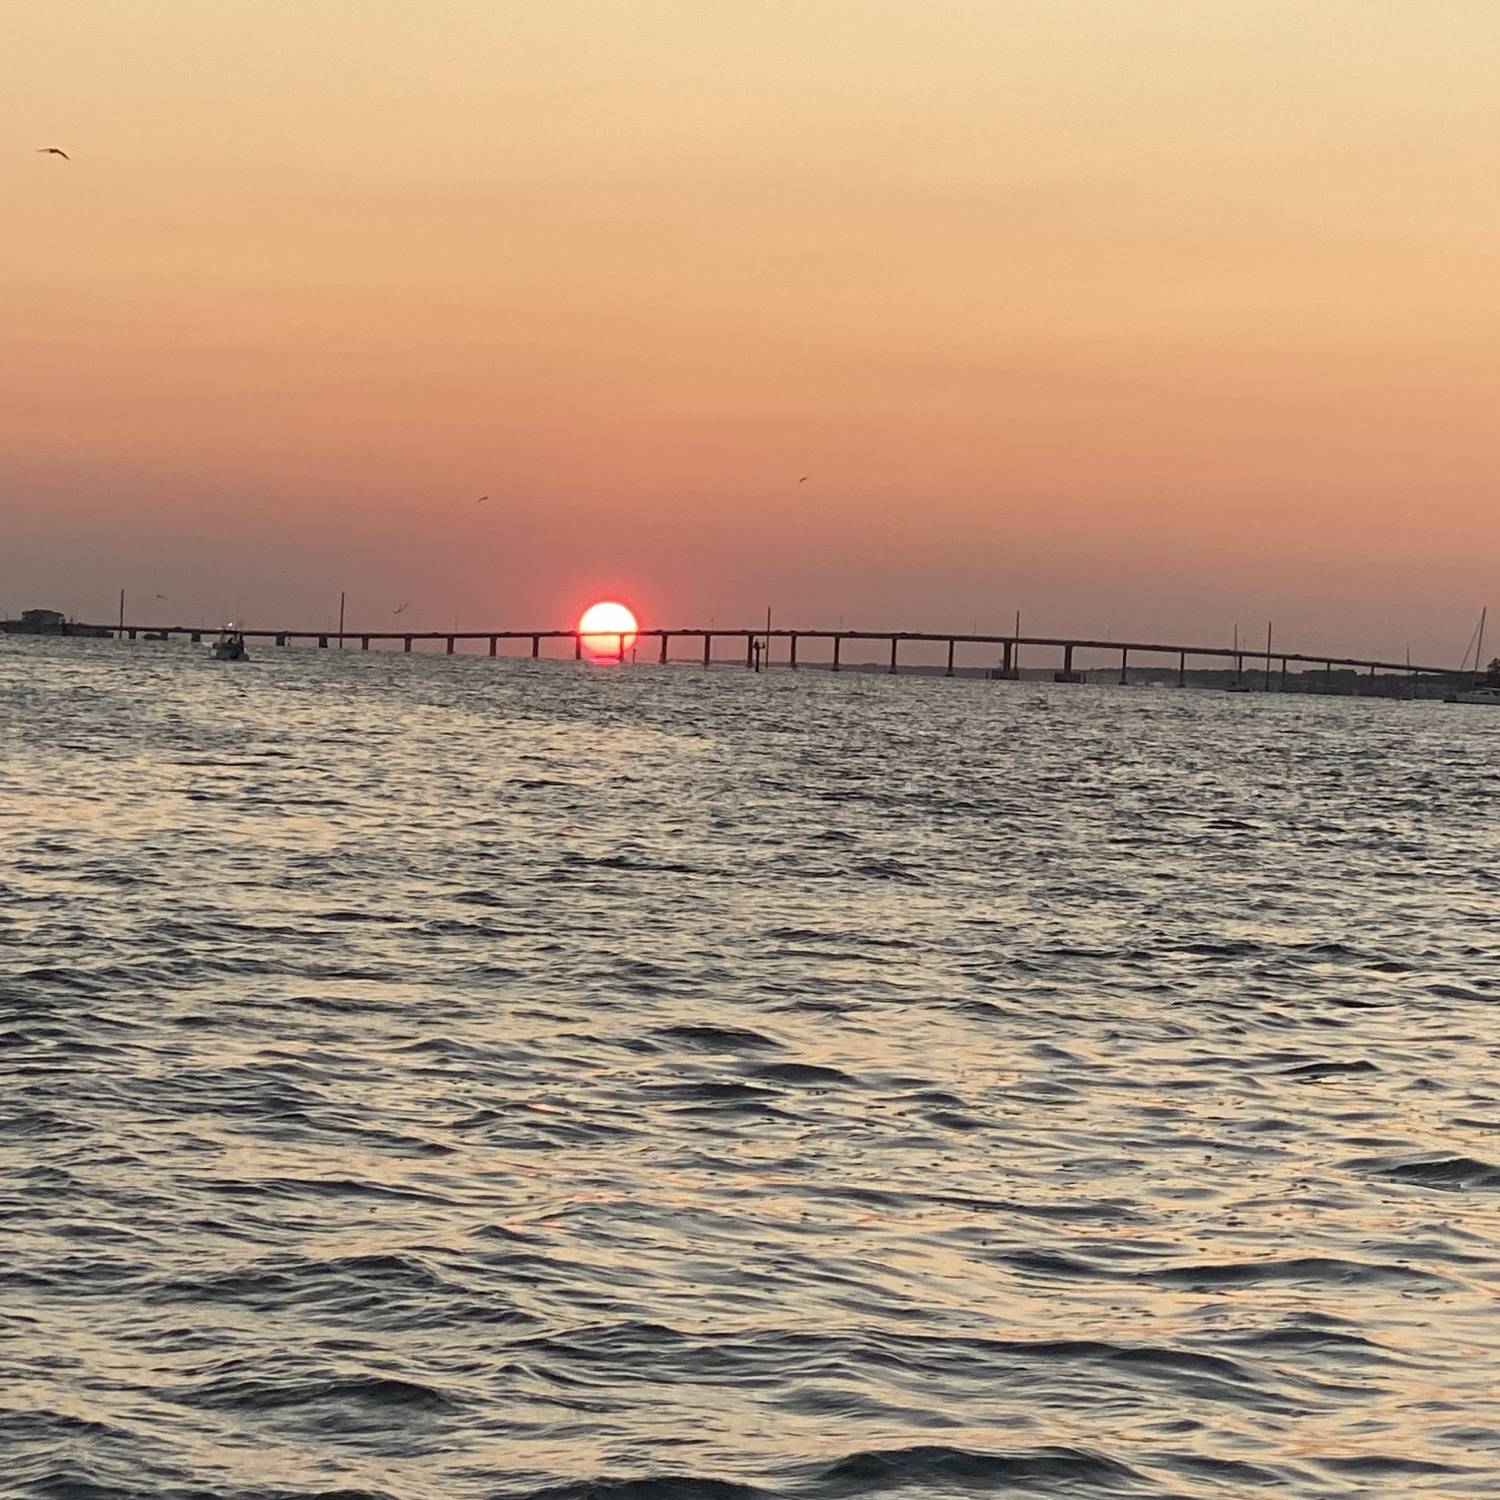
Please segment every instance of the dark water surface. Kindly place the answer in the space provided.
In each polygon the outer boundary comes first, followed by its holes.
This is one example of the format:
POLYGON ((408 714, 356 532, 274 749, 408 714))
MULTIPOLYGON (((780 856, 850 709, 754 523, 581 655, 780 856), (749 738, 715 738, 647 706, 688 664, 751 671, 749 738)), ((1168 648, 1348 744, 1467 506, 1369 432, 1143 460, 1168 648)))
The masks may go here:
POLYGON ((183 647, 8 641, 0 659, 0 1495, 72 1497, 517 1497, 1180 1496, 1500 1496, 1500 848, 1495 811, 1500 714, 1437 704, 646 668, 262 650, 241 666, 183 647))

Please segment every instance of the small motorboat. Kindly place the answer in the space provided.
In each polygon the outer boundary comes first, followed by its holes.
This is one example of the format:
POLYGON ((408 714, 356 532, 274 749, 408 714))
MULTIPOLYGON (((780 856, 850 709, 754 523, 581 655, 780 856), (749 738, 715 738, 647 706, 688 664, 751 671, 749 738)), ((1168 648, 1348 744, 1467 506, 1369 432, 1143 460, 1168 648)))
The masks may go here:
POLYGON ((1484 685, 1446 696, 1446 702, 1461 704, 1482 704, 1500 706, 1500 686, 1484 685))
POLYGON ((214 659, 222 661, 245 661, 249 659, 242 632, 228 624, 211 647, 214 659))

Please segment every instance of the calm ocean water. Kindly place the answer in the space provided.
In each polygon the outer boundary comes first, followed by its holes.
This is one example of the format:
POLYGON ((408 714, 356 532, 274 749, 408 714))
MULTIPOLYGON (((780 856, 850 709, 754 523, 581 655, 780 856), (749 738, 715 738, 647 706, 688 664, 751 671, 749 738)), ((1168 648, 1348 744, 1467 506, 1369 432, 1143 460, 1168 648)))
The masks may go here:
POLYGON ((1500 713, 1438 704, 408 657, 259 649, 250 664, 214 664, 200 647, 6 640, 0 652, 0 1496, 450 1500, 838 1500, 852 1496, 1500 1496, 1500 839, 1495 814, 1500 713))

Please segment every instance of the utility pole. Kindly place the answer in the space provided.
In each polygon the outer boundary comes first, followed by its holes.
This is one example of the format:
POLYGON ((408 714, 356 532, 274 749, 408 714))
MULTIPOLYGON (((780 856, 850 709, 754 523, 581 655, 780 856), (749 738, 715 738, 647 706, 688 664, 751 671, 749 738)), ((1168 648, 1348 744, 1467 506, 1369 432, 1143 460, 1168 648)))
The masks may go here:
POLYGON ((344 648, 345 599, 345 593, 341 590, 340 599, 338 634, 338 648, 341 652, 344 648))
POLYGON ((119 637, 123 638, 124 631, 125 609, 125 591, 122 587, 119 594, 119 637))

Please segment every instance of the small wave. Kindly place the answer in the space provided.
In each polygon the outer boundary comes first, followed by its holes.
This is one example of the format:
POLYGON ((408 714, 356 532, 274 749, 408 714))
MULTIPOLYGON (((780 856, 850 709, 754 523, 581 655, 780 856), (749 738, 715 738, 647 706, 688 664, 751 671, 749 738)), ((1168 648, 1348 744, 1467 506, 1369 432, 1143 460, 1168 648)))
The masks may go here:
POLYGON ((163 1283, 151 1299, 229 1300, 263 1306, 314 1300, 327 1295, 330 1289, 378 1289, 385 1297, 401 1293, 438 1296, 455 1290, 448 1280, 413 1257, 387 1254, 351 1256, 321 1260, 300 1256, 281 1257, 195 1280, 163 1283))
POLYGON ((462 1403, 432 1385, 385 1375, 330 1375, 320 1378, 228 1374, 210 1378, 176 1392, 176 1399, 183 1404, 222 1410, 262 1411, 313 1406, 394 1409, 439 1413, 456 1410, 462 1403))
POLYGON ((911 939, 891 937, 865 931, 837 930, 824 930, 801 927, 772 927, 765 932, 767 938, 781 944, 798 943, 814 943, 835 944, 856 949, 910 949, 918 946, 911 939))
POLYGON ((1097 1281, 1105 1274, 1100 1265, 1095 1262, 1053 1251, 1025 1249, 1005 1255, 1002 1259, 1017 1270, 1036 1275, 1077 1280, 1097 1281))
POLYGON ((661 1097, 719 1103, 751 1103, 767 1101, 780 1097, 776 1091, 737 1080, 707 1079, 647 1085, 644 1091, 661 1097))
POLYGON ((485 889, 474 889, 455 893, 451 899, 461 904, 491 907, 501 907, 509 904, 506 897, 496 892, 485 889))
POLYGON ((496 1500, 752 1500, 766 1493, 751 1486, 718 1479, 683 1476, 663 1476, 643 1478, 617 1478, 603 1477, 580 1480, 538 1490, 503 1492, 496 1500))
POLYGON ((264 1179, 200 1178, 194 1183, 201 1191, 232 1198, 306 1199, 344 1198, 442 1203, 450 1201, 446 1196, 430 1190, 354 1178, 307 1178, 278 1177, 264 1179))
POLYGON ((1336 1076, 1375 1073, 1380 1071, 1375 1063, 1361 1059, 1344 1062, 1331 1060, 1313 1062, 1284 1069, 1278 1076, 1306 1081, 1316 1081, 1323 1078, 1336 1076))
POLYGON ((781 1044, 756 1031, 709 1024, 679 1024, 662 1028, 652 1033, 655 1037, 697 1050, 727 1052, 761 1049, 778 1049, 781 1044))
POLYGON ((1182 1453, 1164 1455, 1166 1461, 1174 1468, 1182 1472, 1207 1479, 1221 1485, 1255 1485, 1287 1487, 1287 1475, 1242 1461, 1182 1453))
POLYGON ((901 861, 891 859, 856 862, 849 871, 851 875, 872 879, 893 881, 905 884, 924 885, 928 883, 927 877, 901 861))
POLYGON ((1130 1467, 1105 1456, 1076 1448, 1050 1447, 1012 1454, 994 1454, 940 1445, 923 1445, 894 1450, 857 1452, 841 1459, 817 1475, 820 1493, 835 1496, 873 1493, 888 1489, 915 1486, 961 1486, 965 1488, 1012 1488, 1024 1483, 1054 1484, 1072 1490, 1075 1486, 1113 1484, 1140 1478, 1130 1467))
POLYGON ((1329 1257, 1297 1257, 1282 1259, 1177 1266, 1143 1274, 1141 1279, 1197 1288, 1303 1283, 1364 1286, 1386 1284, 1432 1287, 1446 1284, 1443 1279, 1429 1272, 1390 1262, 1368 1262, 1329 1257))
POLYGON ((1323 1467, 1339 1473, 1366 1477, 1383 1476, 1476 1473, 1481 1472, 1470 1468, 1388 1454, 1365 1454, 1346 1456, 1324 1456, 1314 1460, 1323 1467))
POLYGON ((815 1064, 787 1062, 764 1065, 756 1069, 753 1076, 768 1081, 784 1084, 802 1086, 824 1086, 853 1085, 856 1081, 846 1073, 836 1068, 815 1064))
POLYGON ((1346 1164, 1349 1169, 1371 1176, 1408 1185, 1454 1191, 1500 1189, 1500 1167, 1468 1156, 1425 1155, 1411 1158, 1380 1157, 1354 1160, 1346 1164))
POLYGON ((1358 1334, 1322 1326, 1316 1327, 1286 1327, 1254 1331, 1232 1337, 1228 1342, 1247 1349, 1333 1351, 1342 1356, 1365 1358, 1389 1358, 1388 1354, 1371 1339, 1358 1334))
POLYGON ((717 873, 709 869, 681 862, 655 860, 623 854, 616 854, 592 857, 570 852, 563 855, 563 863, 579 867, 638 872, 652 874, 680 874, 703 878, 717 873))

